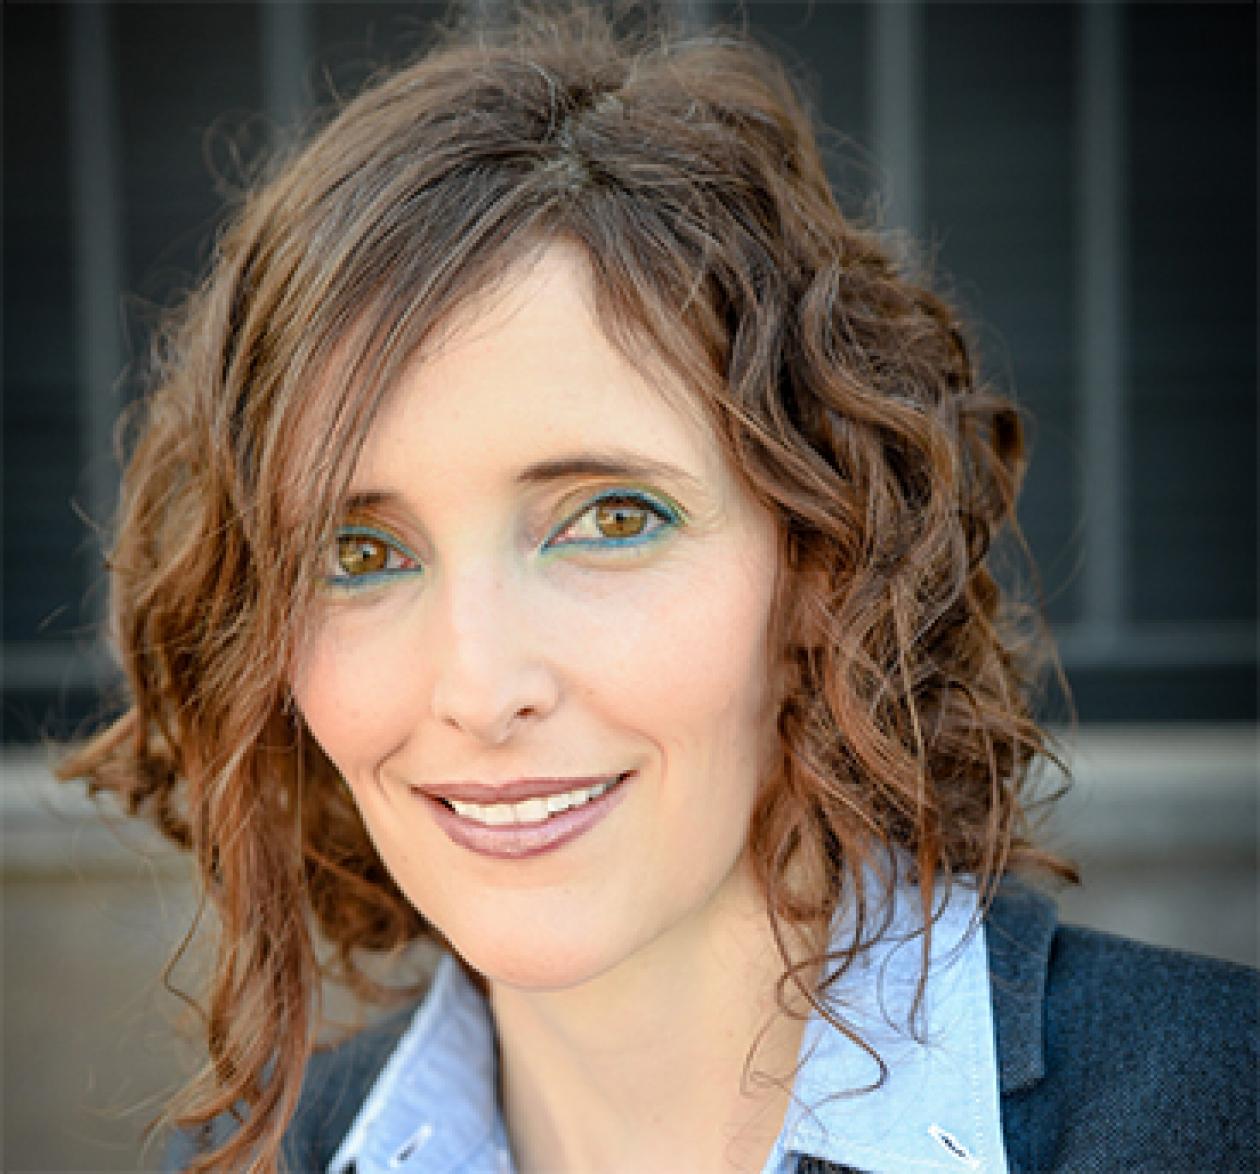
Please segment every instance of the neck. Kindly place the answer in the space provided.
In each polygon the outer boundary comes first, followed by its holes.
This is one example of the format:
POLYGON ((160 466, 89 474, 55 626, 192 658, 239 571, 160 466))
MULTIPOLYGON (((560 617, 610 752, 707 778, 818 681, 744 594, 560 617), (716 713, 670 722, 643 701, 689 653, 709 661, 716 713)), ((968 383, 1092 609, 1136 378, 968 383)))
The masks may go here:
POLYGON ((569 989, 539 992, 493 984, 491 1000, 501 1047, 504 1110, 518 1168, 524 1172, 573 1170, 609 1172, 651 1169, 760 1170, 782 1127, 804 1027, 803 1000, 787 1016, 777 1006, 775 988, 784 968, 756 884, 747 876, 696 917, 697 923, 675 926, 616 967, 569 989))

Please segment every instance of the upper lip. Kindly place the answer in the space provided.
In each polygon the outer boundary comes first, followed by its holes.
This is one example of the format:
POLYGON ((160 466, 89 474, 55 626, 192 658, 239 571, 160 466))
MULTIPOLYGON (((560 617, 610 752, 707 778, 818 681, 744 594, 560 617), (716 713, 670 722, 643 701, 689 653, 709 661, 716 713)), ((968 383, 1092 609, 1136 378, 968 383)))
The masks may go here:
POLYGON ((413 789, 433 798, 482 804, 513 803, 585 789, 605 783, 618 782, 630 771, 584 777, 545 777, 511 780, 491 784, 467 781, 460 781, 414 784, 413 789))

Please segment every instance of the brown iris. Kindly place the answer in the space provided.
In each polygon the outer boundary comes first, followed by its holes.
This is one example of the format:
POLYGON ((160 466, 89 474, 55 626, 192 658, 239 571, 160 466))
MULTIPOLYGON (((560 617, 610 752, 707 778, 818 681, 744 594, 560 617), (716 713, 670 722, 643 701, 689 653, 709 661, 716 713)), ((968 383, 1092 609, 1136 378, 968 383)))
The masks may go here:
POLYGON ((337 557, 339 568, 346 576, 351 577, 368 574, 387 569, 389 561, 389 546, 381 540, 365 535, 351 535, 342 537, 337 540, 337 557))
POLYGON ((632 499, 622 498, 610 498, 602 501, 596 506, 595 519, 596 526, 604 537, 615 539, 633 538, 643 532, 648 519, 648 511, 639 503, 632 499))

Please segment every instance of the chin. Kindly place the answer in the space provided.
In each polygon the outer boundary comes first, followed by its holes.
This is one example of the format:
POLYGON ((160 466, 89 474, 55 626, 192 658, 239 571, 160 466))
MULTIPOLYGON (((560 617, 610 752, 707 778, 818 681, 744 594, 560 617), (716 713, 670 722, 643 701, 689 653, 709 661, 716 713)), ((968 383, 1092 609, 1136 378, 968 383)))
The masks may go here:
POLYGON ((549 932, 534 922, 518 922, 510 926, 480 926, 470 932, 467 927, 454 928, 447 938, 465 963, 491 983, 528 991, 551 992, 572 989, 592 980, 615 966, 620 957, 614 944, 570 921, 561 932, 549 932))
POLYGON ((584 952, 540 949, 536 940, 517 949, 497 944, 484 950, 461 952, 464 961, 493 985, 535 992, 556 992, 579 987, 608 969, 608 965, 584 952))

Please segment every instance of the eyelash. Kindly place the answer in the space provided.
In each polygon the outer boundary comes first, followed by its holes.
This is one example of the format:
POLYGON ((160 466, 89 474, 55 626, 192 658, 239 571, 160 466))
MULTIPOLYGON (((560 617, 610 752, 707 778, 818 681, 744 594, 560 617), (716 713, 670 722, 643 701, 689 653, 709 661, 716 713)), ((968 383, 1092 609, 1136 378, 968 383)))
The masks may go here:
MULTIPOLYGON (((676 508, 640 491, 618 489, 602 493, 593 498, 548 536, 542 547, 545 552, 569 548, 589 550, 618 551, 645 546, 680 524, 683 518, 676 508), (563 535, 588 516, 593 516, 600 506, 610 503, 625 503, 648 516, 645 527, 654 519, 657 524, 638 534, 623 538, 580 538, 560 541, 563 535)), ((368 588, 399 576, 423 573, 420 559, 393 535, 371 526, 353 524, 339 527, 334 538, 335 545, 331 555, 333 566, 324 579, 331 588, 348 592, 368 588), (378 546, 386 556, 387 565, 363 574, 348 574, 341 562, 340 544, 365 540, 378 546)))

